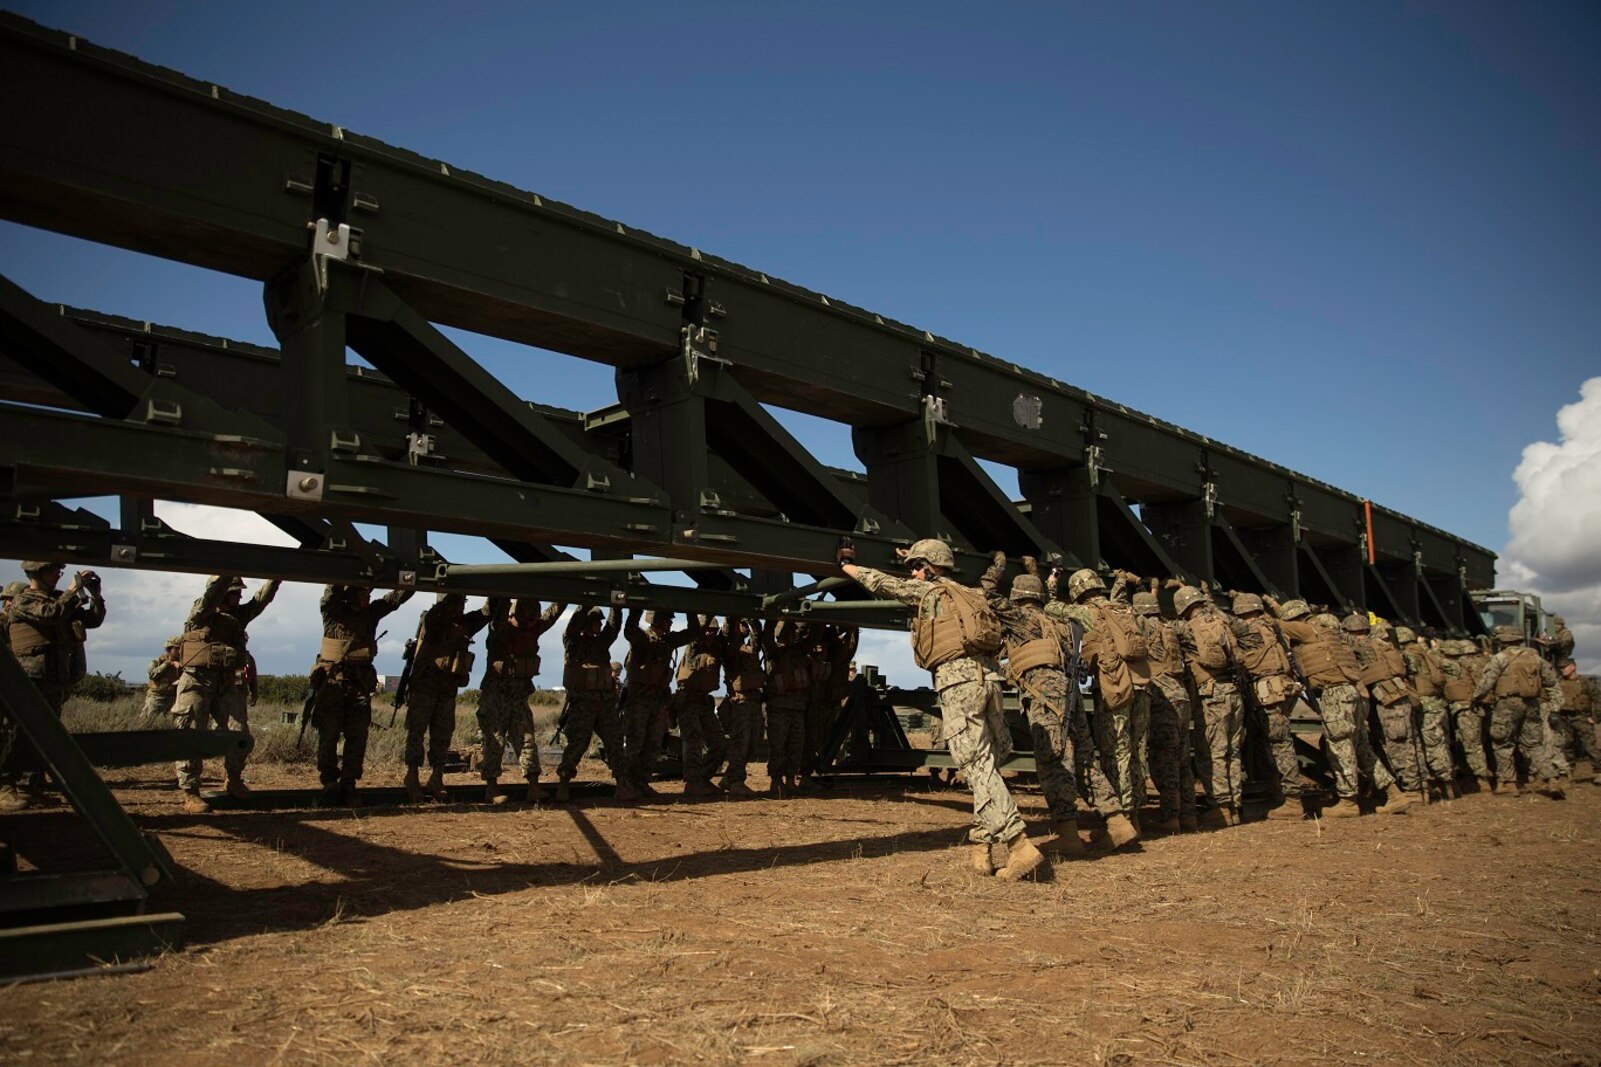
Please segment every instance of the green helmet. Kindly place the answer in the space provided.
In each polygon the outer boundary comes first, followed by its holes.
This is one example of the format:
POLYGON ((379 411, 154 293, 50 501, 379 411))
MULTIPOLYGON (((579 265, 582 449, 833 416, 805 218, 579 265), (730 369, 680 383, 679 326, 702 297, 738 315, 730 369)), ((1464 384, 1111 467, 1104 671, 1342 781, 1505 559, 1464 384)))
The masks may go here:
POLYGON ((1106 592, 1106 587, 1104 582, 1097 572, 1088 568, 1083 568, 1076 571, 1069 577, 1068 590, 1069 599, 1076 600, 1093 591, 1106 592))
POLYGON ((1394 635, 1397 642, 1401 644, 1411 644, 1417 640, 1417 634, 1411 629, 1404 626, 1394 627, 1394 635))
POLYGON ((3 591, 0 596, 6 599, 13 599, 19 595, 28 588, 27 584, 21 581, 12 581, 5 586, 3 591))
POLYGON ((674 618, 674 614, 671 610, 657 609, 646 610, 644 616, 644 620, 647 625, 655 625, 658 620, 668 623, 672 622, 674 618))
POLYGON ((1365 613, 1359 612, 1353 612, 1342 620, 1341 625, 1344 630, 1352 633, 1365 634, 1371 631, 1370 621, 1365 613))
POLYGON ((1519 644, 1524 642, 1526 638, 1522 630, 1517 627, 1509 625, 1503 625, 1495 627, 1494 634, 1497 641, 1504 644, 1519 644))
POLYGON ((949 545, 943 541, 935 538, 925 538, 914 543, 908 551, 907 561, 921 560, 930 565, 949 570, 955 567, 954 555, 949 545))
POLYGON ((1566 627, 1565 619, 1560 615, 1553 615, 1552 620, 1558 628, 1562 628, 1566 627))
POLYGON ((1184 586, 1178 590, 1174 598, 1175 612, 1182 617, 1188 609, 1206 600, 1206 594, 1196 587, 1190 586, 1184 586))
POLYGON ((182 639, 181 635, 176 635, 168 637, 163 648, 167 649, 181 647, 182 643, 182 639))
POLYGON ((1156 594, 1148 591, 1141 591, 1134 594, 1132 598, 1132 608, 1138 614, 1146 616, 1154 616, 1160 614, 1160 606, 1156 594))
POLYGON ((22 569, 26 575, 30 575, 55 567, 64 567, 64 565, 56 562, 37 560, 24 560, 21 564, 22 569))
POLYGON ((1287 620, 1292 620, 1304 617, 1310 614, 1310 607, 1304 600, 1294 599, 1282 604, 1279 613, 1280 618, 1287 620))
POLYGON ((1010 598, 1015 601, 1025 600, 1044 601, 1044 585, 1038 576, 1030 574, 1021 574, 1013 580, 1010 591, 1010 598))
POLYGON ((1232 614, 1241 615, 1263 612, 1264 606, 1261 597, 1255 594, 1247 593, 1239 593, 1234 596, 1231 606, 1232 614))

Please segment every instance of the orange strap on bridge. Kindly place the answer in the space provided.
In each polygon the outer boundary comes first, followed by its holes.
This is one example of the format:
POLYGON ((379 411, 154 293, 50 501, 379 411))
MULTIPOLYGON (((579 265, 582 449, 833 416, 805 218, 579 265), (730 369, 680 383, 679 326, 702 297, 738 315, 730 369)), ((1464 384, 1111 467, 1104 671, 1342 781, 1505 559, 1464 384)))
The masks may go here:
POLYGON ((1367 556, 1369 565, 1375 565, 1376 557, 1374 541, 1372 511, 1371 500, 1363 500, 1366 535, 1367 556))

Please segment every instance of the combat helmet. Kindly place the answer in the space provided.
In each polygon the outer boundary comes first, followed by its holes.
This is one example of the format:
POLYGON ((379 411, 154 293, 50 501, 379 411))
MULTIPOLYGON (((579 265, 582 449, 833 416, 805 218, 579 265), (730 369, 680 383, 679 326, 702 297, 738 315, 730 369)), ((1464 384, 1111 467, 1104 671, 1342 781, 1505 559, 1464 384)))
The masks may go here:
POLYGON ((5 586, 3 591, 0 596, 6 599, 14 599, 28 588, 27 584, 21 581, 12 581, 5 586))
POLYGON ((1097 572, 1089 568, 1081 568, 1070 576, 1068 584, 1068 595, 1070 600, 1076 601, 1088 593, 1098 591, 1104 594, 1107 586, 1097 572))
POLYGON ((649 609, 644 614, 644 621, 649 626, 654 626, 658 619, 670 623, 674 617, 673 611, 662 609, 649 609))
POLYGON ((1132 608, 1138 614, 1144 616, 1154 616, 1160 613, 1159 601, 1155 593, 1147 591, 1135 592, 1132 598, 1132 608))
POLYGON ((1341 626, 1345 631, 1358 634, 1368 634, 1371 630, 1371 624, 1366 614, 1362 612, 1353 612, 1342 619, 1341 626))
POLYGON ((907 554, 907 563, 920 560, 932 566, 948 570, 954 569, 955 565, 954 555, 949 545, 936 538, 924 538, 912 544, 907 554))
POLYGON ((1184 586, 1178 590, 1174 597, 1174 606, 1176 614, 1182 617, 1188 609, 1207 600, 1206 594, 1201 590, 1192 586, 1184 586))
POLYGON ((1279 611, 1279 618, 1286 620, 1292 620, 1304 617, 1310 614, 1310 607, 1303 599, 1293 599, 1282 604, 1279 611))
POLYGON ((1500 625, 1494 629, 1494 637, 1501 644, 1522 644, 1526 638, 1522 630, 1515 626, 1507 625, 1500 625))
POLYGON ((1394 637, 1398 644, 1409 644, 1414 643, 1417 639, 1417 635, 1411 628, 1403 626, 1394 627, 1394 637))
POLYGON ((31 576, 35 574, 51 568, 58 567, 64 568, 64 564, 51 561, 33 560, 23 560, 21 566, 24 574, 31 576))
POLYGON ((164 649, 171 649, 181 647, 183 640, 181 635, 174 635, 168 637, 164 645, 164 649))
POLYGON ((1042 581, 1037 575, 1029 574, 1021 574, 1013 580, 1010 590, 1010 599, 1016 601, 1025 600, 1044 601, 1044 587, 1042 581))
POLYGON ((1263 612, 1264 606, 1261 597, 1256 594, 1246 592, 1236 594, 1232 601, 1231 612, 1237 616, 1263 612))

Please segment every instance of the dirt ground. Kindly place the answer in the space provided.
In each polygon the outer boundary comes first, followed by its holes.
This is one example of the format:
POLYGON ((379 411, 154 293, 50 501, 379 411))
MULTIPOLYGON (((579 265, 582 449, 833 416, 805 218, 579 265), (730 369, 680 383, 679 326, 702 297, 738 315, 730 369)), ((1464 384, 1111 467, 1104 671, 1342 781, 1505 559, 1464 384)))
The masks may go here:
MULTIPOLYGON (((117 793, 143 827, 158 832, 184 872, 154 903, 188 915, 188 944, 140 973, 0 989, 0 1062, 214 1064, 533 1062, 1254 1064, 1259 1063, 1601 1063, 1601 788, 1579 785, 1569 799, 1471 797, 1402 815, 1342 822, 1264 823, 1146 842, 1139 851, 1058 865, 1046 881, 1012 885, 970 876, 957 847, 968 815, 966 793, 863 783, 796 800, 660 802, 630 808, 596 800, 565 808, 443 806, 183 815, 158 769, 115 772, 117 793)), ((1025 813, 1037 827, 1045 816, 1037 793, 1022 792, 1025 813)), ((46 832, 68 815, 21 815, 46 832)), ((289 785, 263 770, 257 784, 289 785)))

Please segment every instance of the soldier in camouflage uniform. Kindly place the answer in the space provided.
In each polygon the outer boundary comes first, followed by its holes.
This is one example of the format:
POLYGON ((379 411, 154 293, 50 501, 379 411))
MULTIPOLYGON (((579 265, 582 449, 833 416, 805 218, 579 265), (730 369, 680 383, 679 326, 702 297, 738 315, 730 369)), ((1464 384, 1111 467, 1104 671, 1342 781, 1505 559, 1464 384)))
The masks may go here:
MULTIPOLYGON (((64 592, 55 591, 65 568, 62 564, 45 561, 24 561, 22 567, 29 580, 28 587, 17 592, 6 614, 6 638, 16 660, 58 717, 71 688, 86 674, 85 631, 100 626, 107 615, 99 577, 91 571, 78 571, 64 592)), ((30 775, 26 787, 31 791, 43 786, 43 761, 33 748, 17 736, 8 716, 0 716, 0 768, 0 789, 5 795, 4 808, 26 807, 28 800, 15 792, 13 783, 24 771, 30 775)))
POLYGON ((1539 791, 1557 799, 1564 795, 1562 780, 1566 772, 1566 760, 1551 744, 1550 720, 1562 705, 1563 697, 1557 672, 1533 649, 1526 646, 1523 632, 1514 626, 1498 626, 1494 635, 1503 648, 1490 659, 1476 685, 1474 699, 1477 704, 1494 695, 1489 732, 1494 746, 1497 775, 1496 795, 1514 795, 1518 793, 1516 757, 1519 753, 1526 759, 1530 778, 1540 780, 1539 791))
POLYGON ((812 627, 813 654, 806 720, 806 781, 810 783, 819 768, 824 749, 831 735, 850 685, 849 665, 855 650, 859 632, 856 628, 827 624, 819 624, 812 627))
POLYGON ((955 567, 954 555, 943 541, 926 539, 914 543, 903 555, 912 574, 908 580, 856 565, 854 549, 843 545, 837 559, 843 572, 871 593, 900 601, 915 609, 912 631, 914 657, 920 666, 931 671, 941 708, 942 736, 960 773, 973 791, 974 815, 969 835, 971 864, 977 872, 1014 882, 1038 868, 1043 858, 1026 834, 1020 814, 996 766, 1011 750, 1000 708, 999 667, 993 656, 1002 636, 980 592, 958 585, 948 576, 955 567), (991 846, 997 842, 1007 845, 1007 861, 998 871, 992 865, 991 846), (963 627, 982 627, 985 623, 997 627, 990 633, 980 634, 963 627), (996 640, 986 649, 972 642, 979 637, 987 642, 991 635, 996 640))
POLYGON ((1444 657, 1436 653, 1408 627, 1396 627, 1393 633, 1406 664, 1408 680, 1417 696, 1420 709, 1418 725, 1431 790, 1448 799, 1456 796, 1454 767, 1450 731, 1450 711, 1443 693, 1446 677, 1442 661, 1444 657))
POLYGON ((1145 635, 1152 681, 1150 704, 1149 765, 1158 796, 1162 833, 1195 832, 1198 828, 1192 746, 1191 741, 1194 720, 1192 701, 1184 680, 1184 661, 1177 634, 1161 614, 1159 598, 1153 590, 1134 592, 1131 605, 1141 622, 1145 635))
POLYGON ((142 714, 151 717, 165 715, 171 712, 176 699, 178 678, 183 674, 179 656, 182 639, 179 635, 167 639, 163 653, 152 660, 147 670, 148 682, 142 714))
POLYGON ((660 757, 663 738, 668 729, 674 652, 690 643, 698 634, 698 617, 690 615, 691 626, 676 631, 672 630, 674 616, 671 611, 658 610, 647 613, 648 628, 639 627, 639 611, 631 610, 622 632, 629 643, 627 689, 625 712, 629 777, 635 788, 648 795, 655 795, 650 783, 660 757))
MULTIPOLYGON (((1278 617, 1280 631, 1291 644, 1324 722, 1324 748, 1334 779, 1338 802, 1320 813, 1327 818, 1358 817, 1361 813, 1357 800, 1364 777, 1379 790, 1389 792, 1395 783, 1387 768, 1377 759, 1368 739, 1368 708, 1359 686, 1360 669, 1355 654, 1336 617, 1326 612, 1313 614, 1303 600, 1291 600, 1281 605, 1269 596, 1264 602, 1278 617)), ((1397 788, 1377 810, 1378 814, 1394 814, 1408 809, 1412 800, 1397 788)))
POLYGON ((477 716, 482 737, 481 774, 485 782, 485 801, 492 804, 502 801, 498 786, 508 743, 516 754, 527 785, 527 802, 541 801, 539 749, 529 702, 540 667, 539 640, 557 622, 566 605, 553 604, 542 612, 539 601, 527 598, 490 597, 482 609, 489 615, 484 673, 481 680, 477 716))
POLYGON ((1071 733, 1068 728, 1069 696, 1062 626, 1045 614, 1043 606, 1045 588, 1032 558, 1025 558, 1025 573, 1013 579, 1009 596, 1001 594, 999 584, 1008 562, 1004 552, 995 552, 991 565, 980 578, 980 586, 1001 624, 1009 679, 1017 686, 1021 706, 1030 726, 1037 777, 1054 824, 1055 836, 1040 847, 1070 858, 1085 853, 1078 831, 1071 733))
POLYGON ((459 688, 470 681, 472 639, 491 619, 486 609, 468 614, 464 594, 439 592, 434 603, 423 614, 413 657, 405 720, 406 731, 404 787, 412 803, 421 803, 426 795, 442 802, 449 799, 442 777, 456 723, 456 700, 459 688), (425 754, 426 735, 426 758, 431 771, 425 785, 418 781, 425 754))
POLYGON ((1595 713, 1601 709, 1601 688, 1596 678, 1579 674, 1574 660, 1562 660, 1559 670, 1559 682, 1562 692, 1562 704, 1556 720, 1558 743, 1573 771, 1575 781, 1596 781, 1597 757, 1595 713))
POLYGON ((1476 677, 1469 659, 1475 647, 1471 641, 1454 639, 1439 639, 1430 650, 1440 673, 1439 697, 1444 703, 1450 731, 1460 745, 1469 772, 1475 776, 1480 791, 1487 794, 1492 790, 1491 771, 1485 754, 1483 713, 1472 703, 1476 677))
POLYGON ((1554 630, 1551 642, 1552 655, 1555 661, 1560 663, 1571 659, 1575 645, 1575 636, 1567 626, 1563 617, 1559 615, 1552 615, 1551 620, 1554 630))
MULTIPOLYGON (((276 579, 263 583, 249 602, 242 602, 246 584, 236 576, 212 576, 187 618, 177 659, 182 670, 172 711, 175 728, 205 731, 213 728, 238 730, 246 735, 246 750, 229 752, 224 759, 227 794, 239 800, 250 794, 242 779, 243 766, 254 743, 248 723, 249 681, 246 646, 248 626, 273 602, 280 584, 276 579)), ((200 793, 202 760, 193 759, 176 763, 177 780, 186 812, 201 813, 211 809, 200 793)))
POLYGON ((673 711, 680 733, 685 797, 697 797, 720 794, 720 790, 711 780, 726 760, 727 747, 715 713, 715 704, 712 694, 719 686, 725 642, 713 615, 695 619, 694 635, 683 655, 677 675, 678 687, 672 698, 673 711))
POLYGON ((1284 641, 1274 620, 1265 614, 1261 596, 1241 592, 1233 598, 1232 609, 1238 621, 1234 631, 1239 650, 1239 662, 1253 688, 1255 701, 1265 717, 1267 738, 1278 779, 1269 795, 1272 803, 1266 818, 1299 821, 1305 814, 1301 800, 1307 784, 1300 771, 1291 725, 1292 711, 1301 693, 1301 686, 1294 676, 1284 641))
POLYGON ((719 786, 730 796, 749 797, 755 795, 746 783, 747 768, 762 721, 762 704, 766 678, 762 660, 764 651, 771 647, 771 624, 731 616, 726 620, 722 631, 724 655, 723 662, 727 694, 718 706, 717 713, 726 744, 727 770, 719 786))
POLYGON ((1234 825, 1239 819, 1239 804, 1243 780, 1242 757, 1244 704, 1233 671, 1241 656, 1232 620, 1217 608, 1201 589, 1184 585, 1174 594, 1174 609, 1179 618, 1173 624, 1199 705, 1199 717, 1205 743, 1196 753, 1200 782, 1213 804, 1201 822, 1214 827, 1234 825))
MULTIPOLYGON (((1095 804, 1104 820, 1104 828, 1095 839, 1118 849, 1138 840, 1137 816, 1143 801, 1150 706, 1148 650, 1138 621, 1129 605, 1109 599, 1104 582, 1096 572, 1083 567, 1068 577, 1068 603, 1053 599, 1043 609, 1053 620, 1078 624, 1083 633, 1082 662, 1097 672, 1098 700, 1089 720, 1096 757, 1088 766, 1095 804)), ((1057 582, 1054 572, 1046 584, 1054 597, 1057 582)))
POLYGON ((769 747, 768 770, 770 781, 769 793, 775 797, 799 790, 804 758, 804 720, 810 687, 809 646, 800 626, 792 620, 782 620, 773 627, 765 645, 766 667, 764 686, 769 747))
POLYGON ((326 585, 320 604, 324 633, 310 680, 315 692, 311 721, 318 734, 317 766, 323 791, 319 801, 324 804, 355 804, 357 782, 362 775, 372 716, 371 697, 378 683, 375 665, 378 624, 413 596, 413 590, 394 590, 373 602, 368 587, 326 585), (344 739, 342 766, 339 744, 344 739))
POLYGON ((1345 617, 1341 623, 1357 656, 1361 681, 1369 690, 1373 711, 1379 723, 1381 736, 1373 739, 1374 746, 1388 765, 1400 788, 1417 801, 1427 802, 1425 779, 1426 766, 1413 707, 1415 693, 1407 681, 1406 660, 1388 638, 1387 625, 1375 633, 1366 612, 1356 611, 1345 617))
MULTIPOLYGON (((565 653, 564 678, 566 701, 563 713, 563 726, 567 742, 558 767, 557 803, 570 801, 570 782, 595 733, 599 732, 609 768, 616 783, 616 799, 627 802, 639 798, 639 783, 631 766, 632 750, 625 741, 622 721, 618 711, 616 678, 609 651, 622 629, 622 614, 612 607, 603 625, 599 608, 580 608, 575 611, 563 635, 565 653)), ((627 708, 632 712, 639 693, 633 690, 637 679, 631 677, 627 708)))

